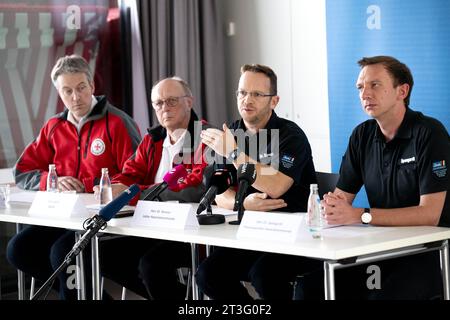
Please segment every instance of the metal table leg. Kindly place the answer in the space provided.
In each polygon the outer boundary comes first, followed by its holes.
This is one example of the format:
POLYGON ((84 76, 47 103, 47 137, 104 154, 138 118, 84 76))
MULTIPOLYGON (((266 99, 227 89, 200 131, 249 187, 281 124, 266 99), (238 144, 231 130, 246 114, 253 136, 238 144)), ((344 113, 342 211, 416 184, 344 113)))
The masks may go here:
POLYGON ((91 239, 92 267, 92 285, 93 295, 92 299, 95 300, 99 300, 101 299, 100 284, 100 275, 99 258, 98 239, 98 235, 96 235, 91 239))
POLYGON ((450 294, 449 273, 449 249, 448 240, 444 240, 442 247, 439 250, 440 255, 441 267, 444 295, 444 300, 450 300, 450 294))
POLYGON ((334 264, 327 261, 324 261, 324 276, 325 300, 335 300, 335 287, 334 268, 334 264))
MULTIPOLYGON (((80 253, 80 254, 76 256, 76 274, 77 290, 77 294, 78 300, 86 300, 86 289, 85 282, 84 267, 84 263, 83 252, 80 253)), ((79 232, 75 232, 75 242, 76 242, 81 238, 82 234, 79 232)))
MULTIPOLYGON (((18 280, 18 300, 24 300, 25 298, 25 275, 22 271, 18 270, 17 272, 18 280)), ((16 234, 17 234, 21 231, 23 226, 21 224, 17 223, 16 224, 16 234)))
POLYGON ((191 266, 192 270, 191 274, 192 292, 192 296, 193 300, 198 300, 201 295, 201 294, 195 280, 195 274, 198 267, 199 261, 198 245, 193 243, 191 243, 191 266))

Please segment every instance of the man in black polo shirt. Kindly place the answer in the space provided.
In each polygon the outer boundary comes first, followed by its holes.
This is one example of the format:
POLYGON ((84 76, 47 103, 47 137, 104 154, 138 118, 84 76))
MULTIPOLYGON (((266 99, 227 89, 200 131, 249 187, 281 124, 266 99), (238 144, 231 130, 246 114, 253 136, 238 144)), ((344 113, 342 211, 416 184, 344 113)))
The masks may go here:
MULTIPOLYGON (((241 74, 238 91, 236 92, 238 109, 242 119, 235 122, 230 126, 231 130, 224 124, 223 131, 216 129, 207 129, 201 133, 202 141, 218 154, 230 160, 235 167, 247 162, 255 163, 257 172, 256 180, 248 191, 244 203, 245 210, 269 211, 273 210, 293 212, 306 212, 309 184, 317 182, 309 143, 303 131, 293 122, 278 117, 273 110, 280 100, 277 94, 277 78, 274 72, 268 67, 260 65, 244 65, 241 69, 241 74)), ((309 269, 311 264, 317 265, 312 259, 302 264, 288 256, 224 248, 216 248, 213 252, 199 267, 196 277, 199 285, 203 292, 213 299, 250 299, 248 292, 241 284, 242 280, 251 281, 261 298, 288 298, 292 296, 292 290, 289 283, 304 267, 309 269)), ((216 198, 216 203, 221 207, 233 209, 236 190, 231 188, 216 198)))
MULTIPOLYGON (((326 219, 329 224, 352 224, 359 223, 383 226, 450 226, 450 203, 448 189, 450 180, 447 166, 450 162, 450 151, 449 136, 445 128, 439 121, 412 110, 408 107, 413 83, 413 77, 408 67, 394 58, 385 56, 377 56, 363 59, 358 62, 362 69, 356 84, 364 111, 373 118, 357 126, 351 135, 348 147, 341 164, 339 180, 335 192, 324 196, 324 204, 326 219), (354 208, 352 202, 363 184, 366 189, 370 208, 354 208)), ((411 299, 426 299, 435 296, 442 290, 440 276, 438 252, 423 254, 377 263, 381 270, 381 290, 368 290, 365 285, 369 275, 363 273, 366 267, 360 268, 362 279, 354 279, 355 270, 349 270, 345 277, 346 285, 352 298, 411 299), (354 286, 349 286, 348 281, 354 282, 354 286)))

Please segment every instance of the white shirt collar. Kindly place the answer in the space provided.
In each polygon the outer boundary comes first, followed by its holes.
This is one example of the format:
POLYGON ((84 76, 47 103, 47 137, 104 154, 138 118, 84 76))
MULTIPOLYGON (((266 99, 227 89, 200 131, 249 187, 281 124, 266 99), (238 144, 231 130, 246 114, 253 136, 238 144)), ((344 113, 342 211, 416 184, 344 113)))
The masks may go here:
POLYGON ((89 110, 86 114, 86 115, 81 118, 79 122, 78 123, 70 110, 69 109, 67 120, 76 126, 78 131, 79 132, 85 121, 85 120, 91 112, 94 107, 98 102, 98 100, 92 94, 91 105, 91 106, 89 110))

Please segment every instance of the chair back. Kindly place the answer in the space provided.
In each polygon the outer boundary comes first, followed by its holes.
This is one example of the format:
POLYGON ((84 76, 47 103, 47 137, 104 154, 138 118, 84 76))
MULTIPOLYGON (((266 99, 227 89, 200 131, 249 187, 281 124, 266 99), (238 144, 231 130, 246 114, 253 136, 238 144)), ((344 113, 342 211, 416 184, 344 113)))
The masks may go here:
POLYGON ((323 195, 329 192, 333 192, 335 188, 339 178, 339 174, 334 173, 316 172, 316 176, 318 185, 319 193, 320 198, 323 199, 323 195))

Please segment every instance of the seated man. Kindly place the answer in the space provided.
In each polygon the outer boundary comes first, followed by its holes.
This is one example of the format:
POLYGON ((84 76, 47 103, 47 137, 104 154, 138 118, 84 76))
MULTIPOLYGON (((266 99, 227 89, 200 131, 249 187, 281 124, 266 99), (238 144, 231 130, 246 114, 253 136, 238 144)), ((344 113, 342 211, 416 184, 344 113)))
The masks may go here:
MULTIPOLYGON (((138 183, 142 190, 146 189, 162 182, 165 174, 175 165, 182 164, 190 174, 178 184, 176 192, 166 190, 161 195, 161 200, 178 200, 184 202, 198 202, 206 190, 201 183, 206 162, 203 157, 205 146, 195 139, 194 130, 195 126, 200 126, 199 130, 207 128, 205 122, 200 122, 193 109, 193 99, 191 91, 187 83, 176 76, 157 82, 152 89, 151 97, 153 107, 160 125, 148 130, 149 132, 143 139, 136 152, 125 164, 122 172, 113 178, 113 194, 116 195, 133 183, 138 183)), ((135 237, 122 237, 101 242, 101 271, 104 276, 147 298, 156 299, 184 299, 186 288, 177 281, 177 268, 191 266, 191 253, 189 244, 185 243, 135 237)))
MULTIPOLYGON (((248 210, 268 211, 275 210, 291 212, 306 212, 310 184, 316 182, 315 172, 309 142, 303 131, 293 122, 278 117, 274 111, 280 99, 277 95, 277 76, 269 67, 260 65, 244 65, 241 69, 241 75, 237 92, 237 106, 242 119, 233 123, 230 128, 235 130, 237 140, 244 143, 237 145, 233 134, 224 123, 223 130, 211 129, 203 131, 201 136, 204 143, 220 155, 228 158, 236 168, 247 162, 255 163, 257 174, 256 180, 247 192, 243 207, 248 210), (245 136, 238 136, 241 132, 245 136)), ((267 299, 292 298, 292 288, 290 284, 298 273, 313 268, 320 267, 320 263, 313 260, 298 261, 290 256, 225 248, 215 248, 211 255, 201 263, 196 275, 197 282, 204 293, 214 299, 234 299, 247 300, 251 298, 246 289, 242 286, 241 281, 251 281, 260 297, 267 299)), ((216 203, 221 207, 233 209, 236 192, 232 187, 216 198, 216 203)))
MULTIPOLYGON (((55 164, 58 175, 58 189, 62 191, 73 190, 77 192, 92 192, 94 184, 98 184, 102 167, 108 168, 111 175, 120 172, 126 160, 133 154, 140 140, 139 130, 133 119, 109 103, 104 96, 94 96, 94 82, 88 63, 80 56, 73 55, 60 58, 56 63, 51 73, 51 78, 65 106, 66 110, 47 121, 34 141, 28 145, 16 163, 14 170, 15 182, 19 188, 31 190, 46 190, 47 177, 49 164, 55 164)), ((40 280, 46 280, 61 263, 74 244, 75 237, 74 232, 62 229, 38 226, 27 226, 9 241, 7 251, 7 258, 13 266, 40 280)), ((67 287, 68 272, 62 272, 59 277, 60 297, 64 299, 76 298, 76 289, 67 287)), ((89 267, 89 255, 84 255, 87 260, 84 266, 89 267)))
MULTIPOLYGON (((324 196, 323 204, 328 224, 348 224, 361 223, 382 226, 450 226, 450 202, 448 190, 450 181, 447 166, 450 160, 449 136, 444 126, 437 120, 409 108, 409 102, 413 85, 413 77, 408 67, 393 57, 383 56, 362 58, 358 63, 362 68, 356 84, 363 109, 373 119, 365 121, 354 129, 340 167, 340 177, 335 191, 324 196), (358 208, 351 206, 356 194, 363 184, 366 189, 370 208, 358 208)), ((346 269, 337 273, 337 282, 339 274, 346 284, 336 286, 339 296, 352 298, 387 299, 428 299, 438 296, 442 291, 438 251, 378 262, 376 264, 381 269, 381 289, 368 290, 365 282, 369 276, 366 272, 367 266, 346 269)))

